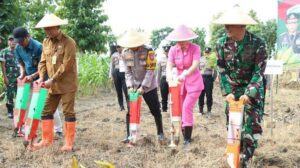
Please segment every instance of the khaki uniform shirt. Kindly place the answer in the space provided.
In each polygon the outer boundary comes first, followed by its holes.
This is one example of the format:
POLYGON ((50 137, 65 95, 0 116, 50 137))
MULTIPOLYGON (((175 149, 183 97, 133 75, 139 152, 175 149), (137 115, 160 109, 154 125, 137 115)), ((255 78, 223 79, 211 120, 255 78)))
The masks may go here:
POLYGON ((77 91, 77 75, 76 52, 76 44, 74 40, 70 37, 62 33, 60 33, 56 39, 45 38, 43 42, 43 49, 42 53, 41 60, 38 67, 40 78, 45 79, 47 73, 50 79, 51 78, 55 81, 49 90, 49 93, 54 94, 63 94, 77 91))
POLYGON ((146 66, 147 62, 146 61, 150 51, 153 52, 152 50, 145 47, 146 46, 141 46, 135 51, 128 49, 124 51, 125 68, 125 72, 126 84, 128 88, 133 88, 137 89, 139 87, 143 87, 145 92, 146 93, 156 88, 157 88, 157 84, 154 69, 147 69, 146 66))

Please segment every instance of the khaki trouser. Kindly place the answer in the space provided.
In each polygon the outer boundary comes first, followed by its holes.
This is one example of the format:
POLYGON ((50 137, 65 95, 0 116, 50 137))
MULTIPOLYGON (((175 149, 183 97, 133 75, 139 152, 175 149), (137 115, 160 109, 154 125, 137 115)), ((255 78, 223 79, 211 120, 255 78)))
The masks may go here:
POLYGON ((48 116, 53 115, 57 108, 61 99, 62 103, 61 101, 63 112, 65 118, 75 118, 74 103, 75 105, 75 93, 77 92, 69 92, 71 93, 59 94, 52 94, 48 93, 46 100, 45 106, 43 111, 42 116, 48 116))

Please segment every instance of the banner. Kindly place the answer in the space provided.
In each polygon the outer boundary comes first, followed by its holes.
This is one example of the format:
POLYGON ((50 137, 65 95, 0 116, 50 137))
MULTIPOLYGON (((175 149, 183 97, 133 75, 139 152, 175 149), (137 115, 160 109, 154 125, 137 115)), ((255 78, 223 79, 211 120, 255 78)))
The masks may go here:
POLYGON ((283 61, 285 70, 286 69, 300 69, 300 26, 299 22, 300 18, 300 0, 279 0, 278 3, 278 9, 277 42, 277 54, 276 59, 279 60, 283 61))

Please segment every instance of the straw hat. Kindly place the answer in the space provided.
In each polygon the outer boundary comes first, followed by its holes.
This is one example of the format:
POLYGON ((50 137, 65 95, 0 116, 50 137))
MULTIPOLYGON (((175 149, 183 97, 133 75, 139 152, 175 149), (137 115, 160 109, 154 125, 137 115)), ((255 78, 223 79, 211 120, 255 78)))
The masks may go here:
POLYGON ((235 5, 233 8, 227 11, 221 16, 216 20, 213 22, 216 24, 233 25, 254 25, 258 23, 247 14, 245 13, 239 5, 235 5))
POLYGON ((128 31, 119 38, 117 42, 121 47, 130 48, 132 48, 140 46, 146 43, 148 40, 147 36, 144 33, 136 31, 137 30, 132 29, 128 31))
POLYGON ((68 24, 68 21, 67 20, 63 20, 56 16, 57 15, 51 14, 46 14, 38 23, 35 28, 40 28, 51 27, 63 25, 68 24))
POLYGON ((170 33, 166 38, 167 40, 174 41, 188 41, 194 39, 198 37, 198 35, 193 32, 193 31, 184 25, 181 25, 179 26, 170 33))

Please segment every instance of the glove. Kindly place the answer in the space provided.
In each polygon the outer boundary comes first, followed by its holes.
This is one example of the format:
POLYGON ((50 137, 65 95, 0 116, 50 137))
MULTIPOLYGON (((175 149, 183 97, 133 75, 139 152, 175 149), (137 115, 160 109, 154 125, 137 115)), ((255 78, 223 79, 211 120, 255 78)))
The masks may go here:
POLYGON ((240 100, 242 100, 244 104, 248 104, 250 101, 249 102, 249 97, 246 95, 242 95, 240 98, 240 100))
POLYGON ((170 72, 169 71, 166 75, 166 81, 168 82, 172 80, 172 73, 170 72))
POLYGON ((185 80, 185 79, 188 74, 188 72, 189 71, 185 70, 179 75, 178 79, 181 81, 185 80))
POLYGON ((235 99, 234 95, 231 93, 226 96, 226 101, 228 102, 235 99))

